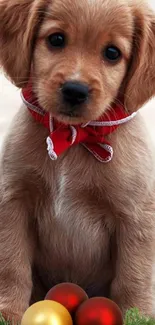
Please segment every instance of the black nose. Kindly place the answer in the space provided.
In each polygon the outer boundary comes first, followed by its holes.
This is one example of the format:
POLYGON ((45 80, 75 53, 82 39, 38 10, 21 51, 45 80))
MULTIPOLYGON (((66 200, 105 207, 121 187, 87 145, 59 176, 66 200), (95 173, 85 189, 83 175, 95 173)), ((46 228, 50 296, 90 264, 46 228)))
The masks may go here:
POLYGON ((68 103, 72 106, 79 105, 84 103, 87 101, 89 94, 89 90, 88 86, 82 83, 74 82, 65 82, 62 88, 62 92, 64 101, 68 103))

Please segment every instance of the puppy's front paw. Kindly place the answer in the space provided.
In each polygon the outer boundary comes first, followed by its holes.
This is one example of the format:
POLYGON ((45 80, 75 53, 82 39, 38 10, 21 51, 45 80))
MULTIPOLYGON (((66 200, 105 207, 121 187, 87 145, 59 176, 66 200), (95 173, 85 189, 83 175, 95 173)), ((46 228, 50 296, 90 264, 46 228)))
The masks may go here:
POLYGON ((10 311, 3 311, 2 310, 1 315, 0 322, 1 320, 1 319, 6 321, 10 324, 8 325, 20 325, 22 317, 23 316, 10 311))
POLYGON ((113 281, 111 288, 111 299, 116 302, 122 311, 124 317, 125 315, 127 310, 131 308, 138 308, 141 314, 145 315, 146 316, 152 317, 153 313, 152 298, 150 293, 149 295, 149 289, 147 293, 139 287, 134 283, 130 283, 126 284, 117 279, 113 281))

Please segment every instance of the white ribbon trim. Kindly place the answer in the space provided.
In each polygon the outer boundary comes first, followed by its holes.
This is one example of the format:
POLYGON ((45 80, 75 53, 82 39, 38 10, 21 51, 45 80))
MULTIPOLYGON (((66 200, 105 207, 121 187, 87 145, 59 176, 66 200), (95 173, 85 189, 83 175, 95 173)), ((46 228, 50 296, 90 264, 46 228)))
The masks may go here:
POLYGON ((95 152, 88 147, 83 143, 81 143, 83 146, 84 147, 99 161, 103 163, 107 163, 111 161, 113 157, 113 149, 110 145, 104 144, 97 143, 99 144, 97 145, 99 145, 105 149, 110 155, 106 158, 105 159, 100 156, 95 152))
POLYGON ((71 144, 73 145, 77 137, 77 131, 75 127, 74 126, 70 126, 70 127, 72 134, 72 140, 71 144))
POLYGON ((38 113, 43 116, 45 115, 45 111, 40 108, 39 108, 36 106, 28 102, 24 97, 22 92, 22 90, 20 94, 22 99, 22 100, 25 105, 30 108, 35 112, 38 113))
POLYGON ((97 145, 99 145, 111 155, 104 160, 106 162, 110 162, 111 161, 113 157, 113 152, 114 154, 113 149, 110 145, 106 144, 97 143, 99 144, 97 145))
POLYGON ((123 124, 129 121, 134 118, 137 114, 137 112, 132 113, 130 116, 128 116, 125 118, 119 120, 111 121, 93 121, 89 122, 89 124, 87 125, 94 126, 113 126, 123 124))
POLYGON ((50 137, 48 137, 46 141, 47 145, 47 149, 49 156, 51 159, 52 160, 57 160, 58 156, 57 158, 57 155, 54 150, 54 146, 52 141, 50 137))

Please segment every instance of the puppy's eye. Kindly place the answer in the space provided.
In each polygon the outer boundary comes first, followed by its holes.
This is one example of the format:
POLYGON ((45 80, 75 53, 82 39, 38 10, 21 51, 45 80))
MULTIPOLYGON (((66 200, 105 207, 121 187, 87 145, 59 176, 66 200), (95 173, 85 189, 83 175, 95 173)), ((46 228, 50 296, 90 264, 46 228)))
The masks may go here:
POLYGON ((47 39, 48 45, 52 48, 64 48, 65 46, 65 41, 66 43, 65 36, 63 33, 55 33, 50 35, 49 35, 47 39))
POLYGON ((118 62, 118 61, 121 57, 122 55, 120 50, 116 47, 112 45, 111 46, 107 46, 104 50, 103 55, 106 60, 112 63, 114 63, 118 62))

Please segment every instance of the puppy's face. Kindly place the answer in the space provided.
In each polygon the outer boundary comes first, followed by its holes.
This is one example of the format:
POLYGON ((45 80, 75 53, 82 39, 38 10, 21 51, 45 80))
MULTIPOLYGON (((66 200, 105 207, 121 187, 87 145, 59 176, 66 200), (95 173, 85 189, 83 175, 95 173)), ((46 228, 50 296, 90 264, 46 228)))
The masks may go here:
POLYGON ((155 15, 149 8, 145 0, 46 0, 0 0, 0 61, 4 69, 13 82, 20 88, 26 86, 31 75, 31 80, 39 101, 43 108, 50 112, 58 119, 67 123, 80 123, 99 118, 110 106, 114 101, 123 101, 126 110, 130 113, 138 109, 150 98, 155 94, 155 75, 154 71, 155 61, 155 15))
POLYGON ((59 120, 68 123, 79 123, 86 122, 97 119, 109 108, 113 101, 117 100, 121 95, 121 85, 127 70, 131 54, 133 30, 133 19, 131 12, 125 1, 117 0, 110 1, 108 0, 52 0, 48 5, 44 19, 41 25, 36 43, 33 60, 32 72, 34 83, 34 89, 41 105, 59 120))

